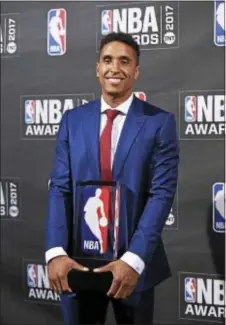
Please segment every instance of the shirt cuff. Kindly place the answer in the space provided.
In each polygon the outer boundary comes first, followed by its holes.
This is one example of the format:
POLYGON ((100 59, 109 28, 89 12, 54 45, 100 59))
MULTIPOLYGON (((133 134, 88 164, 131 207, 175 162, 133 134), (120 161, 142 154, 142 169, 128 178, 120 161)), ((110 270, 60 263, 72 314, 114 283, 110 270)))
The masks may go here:
POLYGON ((47 265, 49 261, 54 258, 58 256, 67 255, 67 254, 62 247, 55 247, 50 249, 45 252, 45 260, 47 265))
POLYGON ((143 272, 145 265, 144 261, 137 255, 131 252, 126 252, 120 259, 126 263, 131 267, 138 273, 141 275, 142 271, 143 272))

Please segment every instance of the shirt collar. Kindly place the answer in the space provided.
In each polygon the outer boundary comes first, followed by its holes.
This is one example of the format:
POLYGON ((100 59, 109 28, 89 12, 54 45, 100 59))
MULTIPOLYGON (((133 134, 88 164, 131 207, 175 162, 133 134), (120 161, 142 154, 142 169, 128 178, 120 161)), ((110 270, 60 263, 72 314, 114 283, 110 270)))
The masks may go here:
MULTIPOLYGON (((120 111, 121 113, 125 115, 127 114, 129 109, 131 105, 133 100, 134 94, 132 93, 128 99, 116 107, 111 109, 116 109, 120 111)), ((108 108, 109 110, 109 105, 104 101, 103 96, 101 96, 101 113, 105 112, 108 108)))

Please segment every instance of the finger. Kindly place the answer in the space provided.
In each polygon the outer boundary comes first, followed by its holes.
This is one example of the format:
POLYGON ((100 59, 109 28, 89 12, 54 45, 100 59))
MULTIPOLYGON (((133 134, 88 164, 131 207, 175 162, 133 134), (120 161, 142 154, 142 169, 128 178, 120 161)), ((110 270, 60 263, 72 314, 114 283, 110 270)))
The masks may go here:
POLYGON ((124 295, 126 291, 126 287, 121 283, 121 284, 118 288, 118 289, 115 293, 113 297, 116 299, 121 299, 124 295))
POLYGON ((72 292, 72 291, 68 284, 67 277, 64 277, 60 279, 62 290, 62 292, 68 291, 66 292, 72 292))
POLYGON ((131 286, 126 286, 122 284, 116 293, 114 297, 116 299, 124 299, 128 297, 131 293, 133 289, 131 286))
POLYGON ((59 285, 57 280, 53 280, 52 283, 53 290, 58 293, 59 291, 59 285))
POLYGON ((62 288, 60 280, 60 278, 57 278, 57 281, 56 279, 54 283, 57 289, 58 294, 59 293, 62 293, 62 288))
POLYGON ((121 284, 119 281, 115 280, 113 280, 110 288, 107 293, 108 296, 114 296, 118 290, 121 284))
POLYGON ((112 271, 113 269, 113 263, 110 263, 104 266, 99 268, 96 268, 92 271, 99 273, 112 271))
POLYGON ((54 291, 55 291, 55 289, 53 281, 50 280, 49 282, 50 286, 50 289, 54 291))
POLYGON ((82 265, 76 262, 72 262, 74 263, 71 265, 71 268, 76 269, 80 271, 85 271, 85 272, 89 271, 89 268, 82 265))

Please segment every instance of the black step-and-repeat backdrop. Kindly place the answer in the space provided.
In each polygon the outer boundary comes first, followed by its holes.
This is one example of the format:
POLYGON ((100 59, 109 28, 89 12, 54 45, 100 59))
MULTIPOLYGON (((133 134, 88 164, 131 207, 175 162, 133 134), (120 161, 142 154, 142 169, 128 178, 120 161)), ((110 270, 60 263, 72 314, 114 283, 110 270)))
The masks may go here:
MULTIPOLYGON (((2 2, 0 39, 1 59, 1 175, 0 190, 1 240, 1 314, 2 324, 63 324, 59 296, 50 290, 44 260, 44 227, 47 199, 47 184, 55 150, 55 139, 63 112, 100 96, 100 90, 95 74, 95 65, 98 54, 97 48, 101 37, 112 31, 122 31, 130 33, 141 46, 141 79, 137 81, 135 90, 137 96, 176 114, 181 152, 180 174, 177 194, 163 233, 165 243, 173 274, 172 278, 158 286, 156 295, 155 322, 169 324, 214 324, 224 322, 224 243, 225 221, 225 180, 224 176, 225 124, 224 63, 225 40, 224 1, 201 2, 149 1, 140 2, 2 2)), ((108 320, 114 323, 114 317, 110 306, 108 320)))

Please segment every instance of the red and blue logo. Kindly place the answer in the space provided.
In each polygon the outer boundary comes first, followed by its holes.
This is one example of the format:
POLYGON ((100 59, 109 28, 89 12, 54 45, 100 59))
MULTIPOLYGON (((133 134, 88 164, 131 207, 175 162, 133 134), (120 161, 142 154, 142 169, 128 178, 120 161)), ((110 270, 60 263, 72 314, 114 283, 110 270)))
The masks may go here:
POLYGON ((225 28, 225 1, 215 1, 214 4, 214 42, 216 46, 224 46, 226 45, 225 28))
POLYGON ((37 277, 38 272, 37 270, 38 266, 35 264, 27 264, 27 283, 28 287, 34 288, 38 286, 38 275, 37 277))
POLYGON ((25 103, 25 124, 34 124, 35 122, 35 117, 36 105, 35 100, 26 100, 25 103))
POLYGON ((186 96, 185 99, 185 121, 188 122, 195 122, 197 117, 197 100, 196 96, 186 96))
POLYGON ((102 35, 106 35, 112 32, 112 10, 103 10, 101 14, 101 33, 102 35))
POLYGON ((83 217, 81 225, 81 234, 82 232, 81 243, 83 252, 93 255, 98 255, 106 253, 108 250, 108 234, 110 218, 109 217, 109 210, 111 202, 111 190, 107 187, 88 187, 84 189, 83 196, 83 217))
POLYGON ((214 183, 212 188, 213 212, 213 230, 216 232, 224 233, 225 231, 225 226, 226 206, 226 188, 224 183, 214 183))
POLYGON ((195 303, 197 298, 196 295, 197 288, 196 279, 191 277, 186 277, 185 280, 185 301, 189 303, 195 303))
POLYGON ((50 9, 48 13, 48 21, 47 42, 47 51, 49 55, 54 56, 58 56, 63 55, 66 53, 66 49, 67 23, 67 19, 66 10, 62 8, 58 9, 50 9))

